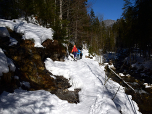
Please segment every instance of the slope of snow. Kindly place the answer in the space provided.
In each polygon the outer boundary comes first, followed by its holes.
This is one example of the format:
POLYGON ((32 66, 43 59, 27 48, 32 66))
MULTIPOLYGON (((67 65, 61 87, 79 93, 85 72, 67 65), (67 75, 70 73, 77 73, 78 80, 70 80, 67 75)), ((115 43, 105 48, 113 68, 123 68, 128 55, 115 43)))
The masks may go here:
POLYGON ((10 40, 11 44, 10 42, 9 46, 15 45, 19 42, 17 40, 11 37, 10 36, 10 40))
POLYGON ((17 32, 18 33, 24 34, 23 35, 23 39, 33 39, 35 43, 35 47, 44 47, 41 44, 47 39, 53 39, 53 30, 50 28, 46 29, 48 28, 41 27, 37 25, 30 23, 25 22, 27 21, 16 20, 18 19, 14 20, 8 20, 0 19, 0 26, 3 27, 8 27, 12 30, 17 32))
MULTIPOLYGON (((10 38, 10 42, 9 46, 15 45, 19 42, 17 40, 11 37, 10 36, 10 35, 6 27, 0 27, 0 36, 1 38, 8 37, 10 38)), ((2 26, 1 24, 0 26, 2 26)))
POLYGON ((15 71, 16 68, 14 64, 11 59, 7 58, 2 49, 0 47, 0 76, 2 76, 2 73, 8 73, 9 71, 9 67, 11 71, 15 71))
POLYGON ((8 63, 7 62, 7 58, 2 49, 0 47, 0 76, 2 76, 2 73, 6 73, 9 72, 8 63))
POLYGON ((54 63, 50 58, 46 59, 45 64, 46 68, 50 71, 55 75, 62 75, 66 78, 70 80, 69 81, 72 86, 69 90, 73 90, 80 87, 81 91, 79 93, 79 97, 80 103, 76 104, 71 104, 64 100, 61 100, 55 95, 43 90, 35 91, 25 91, 20 89, 16 89, 14 93, 10 93, 4 92, 3 93, 0 97, 0 113, 3 114, 17 114, 21 113, 36 114, 63 114, 61 113, 68 114, 120 114, 119 110, 121 110, 123 114, 141 114, 138 110, 137 104, 133 101, 132 100, 130 95, 126 95, 124 91, 124 88, 117 83, 111 80, 110 80, 104 85, 105 81, 105 77, 104 66, 99 66, 98 62, 95 61, 90 59, 84 58, 75 62, 76 61, 67 60, 64 62, 55 61, 54 63), (112 100, 115 95, 119 87, 119 90, 114 100, 112 100))

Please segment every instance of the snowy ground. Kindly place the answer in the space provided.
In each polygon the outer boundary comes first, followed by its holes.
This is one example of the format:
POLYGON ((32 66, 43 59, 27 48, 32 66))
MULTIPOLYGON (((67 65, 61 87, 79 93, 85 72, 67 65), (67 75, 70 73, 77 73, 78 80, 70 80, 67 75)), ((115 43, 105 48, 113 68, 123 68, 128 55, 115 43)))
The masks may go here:
MULTIPOLYGON (((35 47, 44 47, 41 44, 47 39, 53 39, 53 30, 50 28, 48 28, 48 29, 34 24, 30 23, 28 23, 24 20, 20 20, 16 19, 12 20, 8 20, 0 19, 0 27, 7 27, 14 31, 17 31, 15 32, 23 34, 23 37, 21 38, 26 39, 30 39, 34 40, 35 44, 35 47)), ((1 36, 1 31, 0 34, 1 36)))
MULTIPOLYGON (((83 50, 83 59, 77 61, 72 61, 72 58, 70 58, 64 62, 55 61, 55 62, 48 58, 46 59, 45 64, 46 69, 47 69, 55 75, 62 75, 67 78, 72 86, 68 90, 73 90, 76 88, 80 88, 79 97, 80 103, 76 104, 71 104, 64 100, 60 100, 57 96, 47 91, 42 90, 34 91, 27 91, 20 89, 16 89, 14 93, 10 93, 4 92, 0 95, 0 114, 120 114, 119 110, 124 114, 140 114, 137 104, 132 100, 130 95, 125 95, 124 88, 114 81, 110 80, 105 84, 105 77, 104 66, 99 66, 98 62, 93 59, 85 58, 85 55, 88 54, 87 50, 83 50), (115 97, 115 94, 119 88, 119 91, 115 97)), ((23 33, 23 38, 31 38, 31 37, 35 39, 35 46, 40 46, 43 41, 49 37, 51 40, 52 36, 46 36, 49 34, 53 35, 49 29, 44 28, 31 24, 27 24, 26 22, 16 21, 16 22, 5 20, 0 20, 0 25, 9 26, 11 29, 21 33, 23 33), (48 34, 42 31, 48 31, 48 34)), ((8 66, 12 66, 12 71, 14 67, 15 68, 14 64, 5 55, 2 49, 0 47, 0 77, 3 72, 8 72, 8 66), (6 68, 5 70, 2 68, 6 68)))
MULTIPOLYGON (((71 104, 64 100, 61 100, 55 95, 43 90, 35 91, 27 91, 19 89, 15 90, 15 92, 14 93, 10 93, 4 92, 0 95, 0 114, 18 114, 22 113, 31 114, 35 113, 40 114, 95 114, 119 114, 120 109, 121 110, 123 114, 139 114, 137 105, 136 104, 132 99, 131 101, 131 96, 126 95, 123 88, 119 84, 114 82, 111 80, 108 81, 104 87, 105 79, 105 75, 104 68, 103 66, 99 66, 98 62, 95 61, 90 59, 84 58, 76 62, 69 59, 64 62, 55 61, 55 62, 48 58, 45 62, 46 68, 54 74, 57 75, 62 75, 69 80, 72 86, 69 90, 72 90, 76 88, 81 88, 81 90, 79 94, 80 103, 76 104, 71 104), (117 94, 113 101, 112 100, 118 88, 120 89, 117 94)), ((83 52, 85 56, 85 52, 83 51, 83 52)))
POLYGON ((1 48, 0 49, 0 79, 2 75, 2 73, 6 73, 9 72, 9 69, 14 72, 16 68, 14 64, 10 58, 6 57, 6 56, 1 48))

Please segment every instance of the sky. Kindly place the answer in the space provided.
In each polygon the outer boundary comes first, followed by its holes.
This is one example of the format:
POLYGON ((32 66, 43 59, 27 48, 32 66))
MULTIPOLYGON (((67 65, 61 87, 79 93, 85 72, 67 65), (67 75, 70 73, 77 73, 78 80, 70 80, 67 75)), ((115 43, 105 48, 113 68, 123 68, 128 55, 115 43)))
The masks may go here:
POLYGON ((103 15, 103 19, 105 20, 109 19, 116 20, 120 18, 122 14, 123 10, 122 9, 125 2, 122 0, 88 0, 88 3, 92 2, 90 3, 92 3, 91 6, 94 11, 96 16, 100 16, 103 15))

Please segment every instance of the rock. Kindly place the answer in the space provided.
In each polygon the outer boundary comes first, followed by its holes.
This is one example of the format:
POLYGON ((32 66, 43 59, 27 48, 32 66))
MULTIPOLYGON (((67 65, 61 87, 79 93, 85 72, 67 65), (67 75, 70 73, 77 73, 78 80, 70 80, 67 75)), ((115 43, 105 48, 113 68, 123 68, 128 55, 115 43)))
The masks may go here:
POLYGON ((41 56, 37 54, 33 54, 33 58, 37 60, 41 60, 41 56))
POLYGON ((10 39, 9 37, 0 37, 0 46, 1 48, 5 48, 8 47, 8 46, 10 42, 9 43, 10 39))
MULTIPOLYGON (((48 57, 55 61, 59 61, 62 60, 63 61, 62 57, 63 59, 66 55, 66 48, 56 40, 52 40, 48 39, 47 40, 42 43, 42 44, 45 48, 44 47, 43 51, 44 52, 40 52, 42 57, 43 57, 43 60, 47 58, 48 57)), ((42 49, 38 49, 41 50, 42 51, 42 49)))
POLYGON ((93 59, 93 57, 87 56, 85 54, 85 58, 88 58, 93 59))
POLYGON ((29 49, 33 48, 35 44, 34 45, 34 41, 30 40, 26 40, 28 39, 24 40, 22 46, 26 48, 30 48, 29 49))
POLYGON ((73 103, 78 103, 79 101, 78 92, 81 90, 69 91, 68 92, 68 88, 72 85, 69 84, 69 80, 66 79, 62 76, 53 76, 57 78, 55 79, 50 76, 52 74, 48 72, 45 68, 44 63, 43 61, 48 57, 49 57, 54 60, 60 60, 64 61, 64 58, 66 54, 66 48, 56 40, 49 40, 49 39, 43 42, 43 44, 42 45, 46 48, 35 48, 34 46, 34 42, 31 40, 22 40, 22 36, 10 30, 10 34, 18 41, 18 45, 11 46, 5 45, 9 43, 9 38, 0 38, 0 45, 2 45, 6 51, 6 56, 7 56, 12 59, 15 64, 16 68, 15 72, 11 72, 4 74, 3 75, 0 80, 0 93, 5 90, 5 91, 12 92, 21 85, 22 89, 29 90, 31 91, 43 89, 44 90, 49 91, 53 94, 55 94, 61 99, 67 100, 68 102, 73 103), (21 83, 19 82, 28 82, 30 86, 30 88, 21 83), (18 76, 18 79, 15 79, 14 75, 18 76), (7 43, 4 45, 3 43, 7 43))
POLYGON ((50 46, 58 46, 59 44, 57 40, 52 40, 48 39, 46 40, 42 43, 43 47, 47 47, 46 48, 50 46))
POLYGON ((7 83, 11 83, 11 81, 12 73, 10 72, 6 73, 3 73, 2 79, 7 85, 7 83))
POLYGON ((10 71, 7 73, 3 73, 3 74, 0 78, 1 78, 0 81, 0 95, 3 91, 12 92, 10 93, 14 92, 14 89, 17 89, 19 87, 18 82, 19 81, 15 81, 13 77, 14 76, 14 72, 10 71))
POLYGON ((93 57, 90 57, 90 59, 93 59, 93 57))
POLYGON ((79 102, 79 98, 78 93, 80 90, 81 89, 76 89, 73 91, 69 91, 68 88, 72 86, 69 84, 69 80, 66 79, 62 76, 56 76, 56 80, 55 81, 57 89, 57 91, 55 93, 60 99, 65 100, 66 100, 70 103, 78 103, 79 102))
POLYGON ((0 37, 10 37, 10 35, 6 27, 0 27, 0 37))
POLYGON ((51 91, 52 88, 56 88, 55 86, 54 79, 50 77, 51 76, 44 71, 46 70, 43 62, 41 58, 41 56, 37 50, 34 46, 34 42, 30 40, 24 40, 26 41, 21 40, 19 43, 21 44, 19 45, 14 47, 10 47, 7 51, 8 54, 13 60, 20 69, 18 69, 19 75, 21 81, 26 81, 30 83, 31 85, 31 90, 43 89, 51 91))
POLYGON ((129 74, 125 75, 129 78, 132 76, 129 74))
POLYGON ((109 65, 113 65, 112 60, 109 60, 109 65))
POLYGON ((136 82, 138 83, 139 82, 136 78, 135 81, 136 82))
POLYGON ((68 83, 69 81, 69 80, 64 78, 63 76, 56 76, 56 80, 55 81, 57 88, 62 89, 60 88, 66 89, 72 86, 68 83))
POLYGON ((79 91, 75 90, 73 91, 69 91, 66 89, 58 89, 56 93, 56 94, 60 99, 65 100, 66 100, 70 103, 79 103, 79 99, 78 94, 79 91))

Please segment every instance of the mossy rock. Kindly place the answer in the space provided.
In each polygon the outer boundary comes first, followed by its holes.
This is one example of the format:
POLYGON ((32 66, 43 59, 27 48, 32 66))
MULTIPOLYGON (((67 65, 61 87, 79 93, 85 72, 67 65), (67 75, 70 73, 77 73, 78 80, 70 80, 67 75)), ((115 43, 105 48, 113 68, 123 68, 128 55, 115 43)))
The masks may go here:
POLYGON ((15 61, 21 61, 21 57, 19 56, 13 56, 12 60, 13 59, 15 61))
POLYGON ((39 69, 37 70, 42 70, 42 71, 46 69, 44 68, 46 67, 41 66, 37 67, 39 69))
POLYGON ((3 78, 2 78, 5 83, 11 83, 11 81, 12 73, 10 72, 6 73, 3 73, 3 77, 2 75, 3 78))
POLYGON ((41 56, 37 54, 33 54, 33 58, 37 60, 41 60, 41 56))

